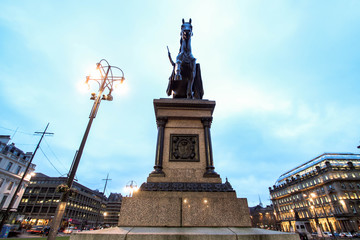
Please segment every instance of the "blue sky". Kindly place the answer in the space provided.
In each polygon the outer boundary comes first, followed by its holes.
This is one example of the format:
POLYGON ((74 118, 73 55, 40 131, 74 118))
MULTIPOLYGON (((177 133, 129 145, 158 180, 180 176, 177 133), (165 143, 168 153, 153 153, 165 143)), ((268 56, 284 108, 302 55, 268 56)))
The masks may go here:
POLYGON ((24 1, 2 0, 0 6, 0 135, 13 135, 12 142, 25 151, 33 151, 39 138, 30 133, 43 130, 50 121, 49 131, 56 133, 51 137, 47 137, 34 160, 38 171, 51 176, 58 176, 67 172, 84 133, 92 103, 89 99, 90 93, 79 91, 78 86, 99 60, 104 58, 125 72, 123 90, 110 102, 103 101, 90 133, 77 175, 79 182, 91 188, 102 190, 107 173, 112 180, 108 184, 107 192, 121 192, 128 181, 135 180, 139 186, 153 169, 157 134, 152 99, 164 98, 171 66, 167 58, 167 45, 175 58, 178 50, 181 19, 192 18, 194 36, 192 42, 193 54, 201 66, 205 94, 204 98, 216 101, 212 131, 215 168, 224 180, 227 176, 240 197, 247 197, 250 206, 257 204, 260 196, 264 204, 269 204, 268 187, 273 185, 281 174, 325 152, 357 152, 360 138, 360 41, 360 1, 234 1, 98 1, 24 1), (45 155, 57 169, 50 164, 45 155))

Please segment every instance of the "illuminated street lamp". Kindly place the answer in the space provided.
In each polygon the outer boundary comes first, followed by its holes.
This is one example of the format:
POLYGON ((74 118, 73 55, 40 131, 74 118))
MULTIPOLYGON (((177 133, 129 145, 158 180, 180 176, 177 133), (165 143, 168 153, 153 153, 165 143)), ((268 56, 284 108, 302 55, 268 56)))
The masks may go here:
MULTIPOLYGON (((313 203, 313 205, 310 206, 311 209, 313 209, 315 218, 315 222, 317 226, 316 226, 319 232, 320 231, 322 237, 324 237, 323 233, 320 227, 317 214, 316 213, 315 207, 314 205, 314 199, 316 196, 316 194, 314 193, 310 193, 308 200, 313 203)), ((326 220, 330 228, 332 234, 334 237, 334 232, 331 225, 330 224, 328 220, 327 215, 321 202, 322 201, 319 201, 321 205, 325 215, 326 220)), ((305 197, 307 197, 307 195, 305 194, 302 195, 305 197)))
POLYGON ((99 86, 98 94, 92 93, 90 99, 95 101, 94 102, 89 118, 89 121, 81 143, 79 149, 76 153, 70 170, 68 176, 66 184, 59 185, 57 189, 58 191, 63 193, 60 202, 57 207, 54 218, 52 222, 47 240, 55 240, 57 232, 63 217, 66 207, 69 196, 70 196, 76 193, 76 190, 72 189, 72 186, 75 176, 83 151, 86 142, 93 120, 96 116, 101 100, 105 100, 112 101, 113 99, 111 94, 113 90, 114 84, 121 83, 125 80, 123 71, 119 67, 112 66, 103 58, 97 65, 96 69, 100 72, 100 76, 96 78, 89 76, 86 77, 86 85, 92 80, 97 82, 99 86), (121 74, 121 76, 113 76, 113 69, 118 70, 121 74), (109 92, 105 93, 106 89, 109 92))
POLYGON ((128 182, 125 189, 128 191, 129 191, 129 197, 132 197, 134 192, 137 192, 138 190, 138 189, 137 185, 135 181, 132 180, 128 182))
MULTIPOLYGON (((321 199, 319 202, 321 206, 324 213, 325 217, 326 220, 328 225, 329 225, 330 229, 331 232, 333 237, 335 237, 334 232, 334 231, 331 224, 330 223, 328 219, 328 217, 323 204, 321 201, 321 199)), ((314 193, 312 193, 310 194, 311 198, 315 198, 317 195, 314 193)))

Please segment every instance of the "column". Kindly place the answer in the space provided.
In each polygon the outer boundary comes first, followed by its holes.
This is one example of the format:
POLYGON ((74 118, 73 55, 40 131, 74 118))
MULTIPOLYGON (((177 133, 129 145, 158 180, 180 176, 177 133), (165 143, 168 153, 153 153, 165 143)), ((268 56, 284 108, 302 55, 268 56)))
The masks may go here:
POLYGON ((212 177, 216 178, 219 177, 219 173, 218 175, 214 170, 215 168, 213 165, 213 158, 211 140, 210 130, 212 119, 212 117, 207 117, 209 118, 202 118, 202 122, 204 127, 205 148, 206 162, 206 171, 203 176, 206 177, 212 177))
POLYGON ((155 163, 154 170, 150 175, 150 176, 157 177, 165 177, 165 173, 162 170, 163 155, 164 141, 164 132, 165 126, 167 122, 167 118, 157 118, 156 122, 157 122, 158 129, 158 133, 156 150, 155 163))

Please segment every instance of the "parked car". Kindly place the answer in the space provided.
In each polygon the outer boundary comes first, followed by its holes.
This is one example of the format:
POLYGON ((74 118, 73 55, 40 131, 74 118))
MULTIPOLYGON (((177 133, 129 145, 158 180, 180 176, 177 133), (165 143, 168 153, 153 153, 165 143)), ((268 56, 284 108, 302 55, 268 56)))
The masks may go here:
POLYGON ((7 237, 9 238, 12 237, 16 237, 21 233, 20 226, 21 225, 11 225, 7 224, 5 225, 10 227, 9 232, 7 237))
POLYGON ((43 225, 38 225, 34 226, 30 229, 26 231, 29 233, 35 234, 38 233, 36 234, 41 234, 43 229, 45 226, 43 225))
POLYGON ((80 232, 80 230, 75 227, 67 227, 69 228, 65 228, 65 231, 64 229, 63 233, 68 234, 70 234, 74 232, 80 232))
POLYGON ((45 235, 46 237, 48 235, 50 230, 50 226, 46 226, 41 230, 41 234, 45 235))
POLYGON ((338 235, 341 237, 352 238, 353 237, 351 233, 347 232, 342 232, 338 235))
POLYGON ((329 232, 323 232, 324 237, 332 237, 332 234, 329 232))

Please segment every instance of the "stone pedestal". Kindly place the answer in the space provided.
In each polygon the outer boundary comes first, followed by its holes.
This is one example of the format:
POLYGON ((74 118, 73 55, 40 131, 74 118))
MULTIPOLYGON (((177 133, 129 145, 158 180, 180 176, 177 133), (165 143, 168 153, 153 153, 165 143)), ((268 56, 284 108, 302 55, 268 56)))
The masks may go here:
POLYGON ((123 199, 119 222, 119 226, 165 227, 251 227, 250 216, 246 199, 237 198, 235 192, 229 182, 222 183, 220 176, 215 170, 213 160, 210 129, 215 105, 215 101, 187 99, 156 99, 154 105, 158 129, 156 153, 154 171, 150 173, 146 183, 142 184, 139 192, 132 197, 123 199))
POLYGON ((158 133, 155 164, 154 170, 148 177, 147 182, 194 182, 221 183, 221 178, 214 170, 210 130, 212 120, 212 116, 215 106, 215 101, 187 99, 155 99, 154 104, 155 112, 158 129, 158 133))

